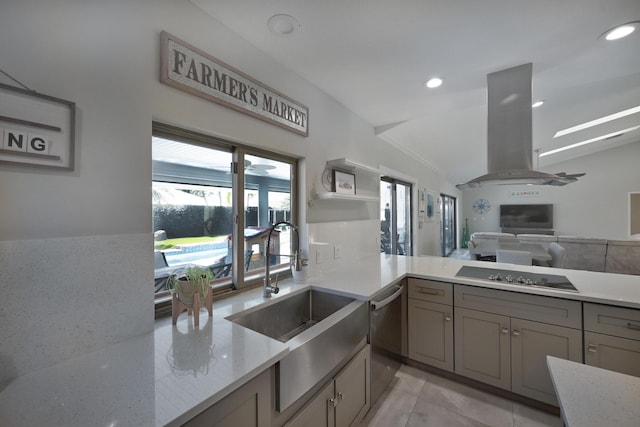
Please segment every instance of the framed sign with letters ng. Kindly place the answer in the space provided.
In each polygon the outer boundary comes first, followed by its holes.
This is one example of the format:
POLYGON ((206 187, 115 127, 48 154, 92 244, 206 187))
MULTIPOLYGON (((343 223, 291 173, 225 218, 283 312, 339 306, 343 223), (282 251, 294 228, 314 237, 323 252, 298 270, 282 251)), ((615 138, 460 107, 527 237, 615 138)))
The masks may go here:
POLYGON ((163 31, 161 35, 161 60, 160 81, 165 84, 249 115, 304 136, 308 136, 309 111, 307 107, 256 80, 214 57, 163 31))
POLYGON ((74 170, 75 110, 75 103, 0 83, 0 163, 7 163, 68 170, 74 170))

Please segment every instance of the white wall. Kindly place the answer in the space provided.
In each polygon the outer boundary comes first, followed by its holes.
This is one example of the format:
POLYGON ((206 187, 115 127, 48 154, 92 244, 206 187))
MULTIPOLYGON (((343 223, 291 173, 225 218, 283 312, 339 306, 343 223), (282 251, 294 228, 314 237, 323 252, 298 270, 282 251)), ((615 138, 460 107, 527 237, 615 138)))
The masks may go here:
MULTIPOLYGON (((377 167, 381 162, 414 177, 419 186, 437 191, 454 188, 429 169, 375 137, 371 126, 303 79, 291 73, 186 1, 162 0, 84 0, 4 0, 0 12, 0 68, 38 92, 73 101, 77 104, 76 169, 72 172, 46 171, 0 164, 0 254, 7 254, 0 259, 0 320, 2 331, 0 382, 153 329, 151 230, 151 123, 156 120, 303 158, 302 195, 303 223, 326 223, 352 221, 361 231, 378 233, 371 224, 378 219, 378 210, 370 204, 305 207, 313 189, 317 188, 327 159, 346 157, 377 167), (159 83, 160 33, 163 29, 301 102, 310 108, 310 136, 306 138, 159 83), (141 242, 148 242, 149 250, 140 250, 141 242), (24 323, 24 309, 29 310, 29 321, 24 323), (41 329, 47 324, 45 337, 41 329)), ((418 232, 417 252, 437 254, 437 223, 430 223, 418 232)), ((361 242, 363 252, 376 250, 374 240, 361 242)), ((345 254, 361 252, 351 246, 345 254)), ((9 79, 2 77, 0 82, 12 84, 9 79)))
POLYGON ((471 232, 480 231, 499 231, 499 204, 550 203, 554 205, 554 227, 557 235, 572 235, 616 239, 629 238, 629 211, 628 192, 640 192, 640 141, 609 150, 578 158, 551 166, 543 169, 548 172, 587 173, 576 182, 560 187, 534 186, 498 186, 464 191, 463 218, 468 218, 471 232), (492 206, 489 214, 479 215, 472 212, 472 202, 481 198, 489 200, 492 206), (510 197, 509 192, 513 190, 531 190, 539 190, 541 194, 535 197, 510 197))

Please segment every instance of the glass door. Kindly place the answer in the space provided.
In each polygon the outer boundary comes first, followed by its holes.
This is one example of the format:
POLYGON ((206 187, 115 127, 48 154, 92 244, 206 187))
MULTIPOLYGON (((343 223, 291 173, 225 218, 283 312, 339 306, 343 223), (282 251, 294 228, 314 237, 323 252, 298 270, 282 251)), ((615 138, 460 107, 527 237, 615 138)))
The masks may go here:
POLYGON ((412 248, 411 193, 411 185, 388 177, 382 177, 380 185, 380 224, 381 222, 380 235, 381 253, 404 255, 412 255, 412 248))
POLYGON ((449 256, 456 247, 456 214, 455 216, 456 208, 456 198, 441 193, 440 199, 441 209, 441 255, 444 257, 449 256))

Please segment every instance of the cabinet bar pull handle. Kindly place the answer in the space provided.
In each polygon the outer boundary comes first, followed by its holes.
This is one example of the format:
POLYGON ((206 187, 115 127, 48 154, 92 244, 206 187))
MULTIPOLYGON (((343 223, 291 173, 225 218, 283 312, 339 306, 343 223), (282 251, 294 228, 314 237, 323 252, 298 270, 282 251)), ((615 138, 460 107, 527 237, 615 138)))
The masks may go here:
POLYGON ((593 344, 589 344, 588 347, 588 352, 595 353, 597 352, 597 346, 593 344))
POLYGON ((501 330, 501 331, 503 334, 507 334, 509 333, 509 329, 505 327, 504 326, 501 330))
POLYGON ((520 335, 520 331, 518 330, 513 330, 512 334, 514 335, 512 336, 518 336, 520 335))
POLYGON ((422 288, 418 287, 417 290, 418 293, 420 293, 432 295, 442 295, 444 291, 431 289, 426 288, 422 288))
POLYGON ((431 289, 425 288, 418 288, 418 292, 421 293, 432 295, 441 295, 443 291, 431 289))
POLYGON ((342 393, 339 393, 337 394, 338 400, 342 400, 343 398, 343 397, 342 393))
POLYGON ((634 330, 640 330, 640 325, 629 322, 628 321, 627 326, 628 328, 634 330))
POLYGON ((327 401, 335 408, 337 406, 337 402, 335 398, 332 398, 327 401))
POLYGON ((446 320, 444 321, 451 321, 451 319, 452 319, 450 314, 446 314, 444 319, 446 320))

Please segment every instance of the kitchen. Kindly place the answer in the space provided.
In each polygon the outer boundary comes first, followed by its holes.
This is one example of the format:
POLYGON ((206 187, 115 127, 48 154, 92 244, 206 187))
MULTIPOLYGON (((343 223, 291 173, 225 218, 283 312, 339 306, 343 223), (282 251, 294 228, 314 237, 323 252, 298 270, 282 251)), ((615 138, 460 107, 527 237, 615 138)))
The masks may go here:
MULTIPOLYGON (((299 208, 301 223, 332 233, 328 243, 337 244, 354 236, 378 234, 378 215, 359 205, 351 209, 322 205, 307 207, 307 202, 327 161, 345 157, 413 177, 418 185, 454 196, 472 202, 478 193, 462 194, 451 181, 415 156, 376 137, 371 124, 216 21, 191 2, 140 2, 133 6, 120 2, 111 4, 26 1, 3 2, 0 22, 2 70, 35 91, 69 100, 77 104, 76 166, 73 172, 51 171, 4 164, 0 172, 3 202, 0 211, 3 298, 0 305, 3 324, 0 354, 2 383, 148 333, 154 330, 154 303, 147 286, 152 280, 150 196, 152 121, 159 121, 304 158, 299 208), (309 106, 310 133, 306 138, 161 84, 158 75, 161 30, 172 33, 309 106)), ((629 144, 603 154, 613 167, 605 168, 623 183, 617 192, 603 169, 597 167, 601 160, 591 157, 565 165, 560 170, 584 172, 602 179, 596 186, 598 197, 594 203, 593 189, 581 187, 553 189, 553 197, 583 206, 596 203, 598 217, 590 222, 581 214, 579 231, 598 229, 603 214, 616 227, 625 222, 626 201, 618 196, 638 189, 628 183, 638 182, 637 169, 625 166, 638 158, 637 144, 629 144), (603 205, 621 207, 614 213, 601 211, 603 205)), ((439 255, 439 223, 425 222, 422 228, 416 226, 415 255, 439 255)), ((346 263, 360 251, 366 254, 378 251, 373 240, 346 252, 338 264, 346 263)), ((475 232, 488 220, 478 217, 475 232)), ((17 84, 3 75, 2 83, 17 84)))

